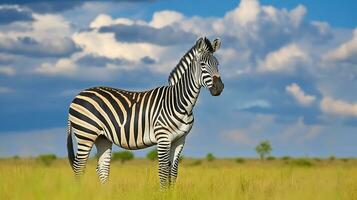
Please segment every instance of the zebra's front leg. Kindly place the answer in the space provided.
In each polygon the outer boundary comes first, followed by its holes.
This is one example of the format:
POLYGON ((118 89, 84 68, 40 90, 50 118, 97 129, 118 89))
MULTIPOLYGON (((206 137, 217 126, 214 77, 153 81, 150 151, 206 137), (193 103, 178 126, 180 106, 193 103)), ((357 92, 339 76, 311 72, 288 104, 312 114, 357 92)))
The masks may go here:
POLYGON ((95 142, 95 143, 97 150, 98 162, 96 170, 97 173, 101 183, 103 184, 107 182, 109 177, 110 168, 110 164, 112 148, 112 142, 109 141, 104 135, 100 135, 95 142))
POLYGON ((170 154, 171 162, 170 179, 170 185, 174 185, 175 184, 178 172, 178 168, 180 155, 184 146, 185 142, 185 136, 180 138, 179 139, 171 144, 171 149, 170 154))
POLYGON ((159 167, 160 188, 165 189, 169 186, 170 180, 170 152, 171 142, 168 137, 169 136, 165 133, 158 133, 156 134, 158 143, 157 144, 158 157, 159 167))

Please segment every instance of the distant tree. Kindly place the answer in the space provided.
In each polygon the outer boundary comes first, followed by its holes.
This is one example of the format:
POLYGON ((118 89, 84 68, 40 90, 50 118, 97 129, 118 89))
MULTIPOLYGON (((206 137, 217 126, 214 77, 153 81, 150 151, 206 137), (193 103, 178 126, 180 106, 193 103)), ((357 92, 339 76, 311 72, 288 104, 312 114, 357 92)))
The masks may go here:
POLYGON ((112 158, 113 161, 119 160, 123 163, 127 161, 132 160, 134 158, 134 154, 132 152, 128 151, 121 151, 117 152, 114 152, 112 158))
POLYGON ((215 160, 215 156, 211 153, 208 153, 206 156, 207 161, 211 162, 211 161, 215 160))
POLYGON ((272 150, 272 148, 269 141, 267 140, 264 141, 260 142, 256 147, 255 149, 256 151, 259 155, 261 160, 264 160, 267 154, 268 156, 272 150))
POLYGON ((157 160, 158 156, 157 149, 155 149, 157 148, 153 149, 147 153, 146 157, 150 160, 155 161, 153 160, 157 160))
POLYGON ((52 154, 41 154, 43 155, 39 155, 37 159, 38 161, 47 166, 51 165, 53 162, 53 161, 57 159, 56 155, 52 154))

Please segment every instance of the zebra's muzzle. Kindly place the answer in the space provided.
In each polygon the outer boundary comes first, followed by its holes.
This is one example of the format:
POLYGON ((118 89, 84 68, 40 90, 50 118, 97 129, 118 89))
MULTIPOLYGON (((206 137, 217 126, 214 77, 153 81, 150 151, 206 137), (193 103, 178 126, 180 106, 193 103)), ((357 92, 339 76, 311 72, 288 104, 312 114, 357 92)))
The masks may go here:
POLYGON ((213 77, 213 84, 211 88, 209 88, 210 92, 212 96, 219 96, 223 90, 224 89, 224 85, 223 82, 222 82, 220 77, 214 76, 213 77))

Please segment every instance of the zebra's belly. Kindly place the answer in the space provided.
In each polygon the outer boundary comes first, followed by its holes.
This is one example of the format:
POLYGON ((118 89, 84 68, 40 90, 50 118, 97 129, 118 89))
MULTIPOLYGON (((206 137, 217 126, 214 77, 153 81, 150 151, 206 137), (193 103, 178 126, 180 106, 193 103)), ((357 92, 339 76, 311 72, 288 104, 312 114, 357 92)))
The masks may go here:
POLYGON ((136 150, 143 149, 156 145, 156 143, 149 143, 151 144, 142 145, 132 146, 128 146, 116 145, 124 149, 131 150, 136 150))
MULTIPOLYGON (((130 150, 142 149, 156 145, 157 141, 154 132, 153 126, 148 126, 150 127, 139 129, 141 128, 136 128, 124 127, 118 130, 116 130, 113 136, 106 132, 104 133, 111 142, 122 148, 130 150)), ((174 130, 173 132, 169 133, 170 142, 174 142, 178 139, 188 134, 191 129, 193 125, 193 121, 190 117, 191 123, 181 123, 177 124, 178 129, 174 130)))
POLYGON ((118 138, 109 139, 108 134, 106 134, 109 140, 118 146, 123 148, 126 149, 131 150, 142 149, 150 147, 157 144, 156 138, 154 136, 153 131, 149 130, 146 132, 143 131, 139 132, 130 131, 126 134, 124 129, 120 130, 117 130, 115 134, 114 135, 118 138))

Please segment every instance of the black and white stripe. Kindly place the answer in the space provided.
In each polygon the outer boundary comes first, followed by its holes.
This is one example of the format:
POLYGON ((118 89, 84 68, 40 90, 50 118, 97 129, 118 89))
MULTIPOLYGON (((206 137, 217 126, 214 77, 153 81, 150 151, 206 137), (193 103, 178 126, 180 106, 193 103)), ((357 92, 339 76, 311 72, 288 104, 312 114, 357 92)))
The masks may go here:
POLYGON ((218 63, 213 54, 220 46, 220 42, 217 38, 212 44, 207 38, 200 38, 196 43, 182 58, 176 67, 171 73, 169 79, 169 85, 142 92, 133 92, 107 87, 96 87, 87 89, 79 93, 72 102, 69 109, 68 136, 67 144, 69 160, 74 171, 77 176, 82 175, 91 149, 94 143, 98 151, 98 159, 97 172, 101 182, 105 183, 108 179, 111 154, 113 143, 123 148, 132 150, 146 148, 157 144, 158 153, 160 185, 165 187, 175 182, 177 175, 179 157, 184 145, 186 136, 192 127, 194 120, 192 110, 195 104, 202 86, 207 87, 214 96, 219 95, 223 89, 223 84, 220 80, 217 67, 218 63), (76 155, 74 155, 72 140, 72 132, 75 136, 78 146, 76 155))

